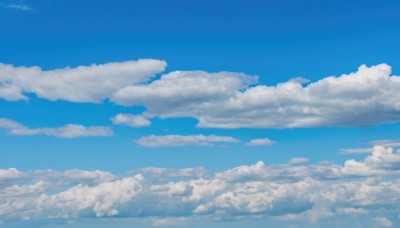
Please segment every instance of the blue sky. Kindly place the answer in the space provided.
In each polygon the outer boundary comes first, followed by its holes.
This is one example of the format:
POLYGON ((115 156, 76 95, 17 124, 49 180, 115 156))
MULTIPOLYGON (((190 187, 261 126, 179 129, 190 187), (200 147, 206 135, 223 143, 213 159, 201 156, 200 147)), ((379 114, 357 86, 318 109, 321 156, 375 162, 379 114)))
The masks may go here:
POLYGON ((266 225, 308 227, 349 225, 396 226, 400 209, 390 200, 374 204, 361 200, 358 192, 349 186, 368 186, 375 191, 366 196, 370 201, 380 192, 392 192, 398 200, 399 147, 400 93, 400 46, 400 1, 234 1, 154 0, 148 1, 0 0, 0 189, 2 196, 0 218, 5 226, 94 227, 104 223, 124 227, 134 224, 141 226, 191 226, 230 227, 247 225, 262 227, 266 225), (127 182, 127 189, 134 195, 124 198, 125 192, 108 193, 114 196, 108 203, 101 200, 82 205, 76 193, 101 198, 94 191, 127 182), (295 196, 281 186, 286 197, 267 199, 271 189, 270 182, 295 189, 301 184, 313 189, 323 185, 330 189, 312 190, 313 199, 307 198, 307 188, 297 190, 304 194, 295 196), (131 185, 138 186, 151 192, 158 188, 187 188, 177 201, 168 201, 172 190, 152 193, 164 204, 156 206, 131 185), (324 192, 336 192, 336 183, 354 195, 354 201, 337 196, 333 204, 316 200, 324 192), (257 201, 247 195, 239 197, 242 186, 260 186, 257 201), (72 193, 70 208, 53 203, 72 193), (28 203, 20 210, 9 204, 12 200, 28 203), (201 180, 209 181, 210 189, 201 190, 201 180), (43 204, 36 202, 41 194, 48 196, 43 204), (293 207, 282 206, 294 200, 300 204, 293 207), (33 205, 40 205, 40 212, 32 210, 33 205), (137 204, 149 204, 148 208, 139 208, 137 204), (229 203, 222 200, 232 193, 229 203), (29 193, 24 192, 27 188, 36 189, 29 193), (18 197, 8 194, 20 191, 18 197), (198 197, 198 191, 208 192, 198 197), (334 223, 339 217, 343 223, 334 223))

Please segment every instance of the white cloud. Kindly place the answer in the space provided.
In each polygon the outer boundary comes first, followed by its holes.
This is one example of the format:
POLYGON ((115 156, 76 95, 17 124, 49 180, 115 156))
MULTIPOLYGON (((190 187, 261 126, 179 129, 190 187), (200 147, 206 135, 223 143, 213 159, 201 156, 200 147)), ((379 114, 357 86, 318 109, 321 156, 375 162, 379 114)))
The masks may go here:
POLYGON ((124 114, 121 113, 111 118, 112 123, 117 125, 119 124, 126 125, 128 126, 137 128, 138 127, 145 127, 150 126, 151 122, 145 117, 142 115, 140 115, 124 114))
POLYGON ((12 135, 21 135, 19 136, 28 135, 45 135, 52 136, 60 138, 66 138, 89 137, 95 137, 99 136, 104 137, 112 136, 113 132, 110 127, 96 126, 91 126, 87 127, 82 125, 70 124, 64 126, 53 128, 30 128, 12 120, 4 118, 0 118, 0 129, 4 129, 7 134, 12 135))
POLYGON ((16 67, 6 64, 0 64, 0 96, 7 100, 14 101, 20 99, 27 99, 24 93, 35 93, 38 97, 50 100, 63 100, 75 102, 85 102, 98 103, 107 98, 120 89, 135 83, 142 83, 147 81, 155 74, 163 71, 166 66, 165 61, 146 59, 135 61, 118 62, 87 66, 79 66, 75 68, 67 68, 44 71, 39 67, 35 66, 31 67, 16 67))
POLYGON ((165 218, 158 218, 154 219, 153 224, 155 226, 163 226, 167 225, 172 226, 182 225, 186 223, 186 218, 182 217, 169 217, 165 218))
POLYGON ((340 152, 342 154, 356 154, 371 153, 373 150, 373 148, 357 148, 353 149, 341 149, 340 152))
POLYGON ((267 138, 261 138, 257 139, 253 139, 245 145, 253 146, 257 146, 272 145, 276 143, 276 142, 271 140, 267 138))
POLYGON ((296 157, 294 158, 292 158, 289 162, 289 164, 293 165, 297 165, 306 163, 310 160, 308 158, 296 157))
MULTIPOLYGON (((182 177, 180 178, 191 177, 202 177, 205 175, 206 171, 203 167, 191 168, 174 169, 168 168, 146 167, 148 168, 144 168, 137 170, 140 172, 144 174, 150 174, 157 177, 171 178, 182 177)), ((0 172, 0 176, 1 178, 1 174, 0 172)))
POLYGON ((376 217, 375 220, 380 226, 380 227, 384 227, 388 228, 393 227, 393 222, 388 219, 384 217, 376 217))
POLYGON ((360 66, 357 72, 336 77, 332 76, 304 85, 305 80, 293 79, 273 86, 257 85, 257 77, 241 73, 225 72, 212 73, 201 71, 177 71, 162 75, 159 79, 151 80, 152 76, 163 71, 166 65, 165 61, 153 60, 132 61, 43 71, 38 67, 17 67, 0 63, 0 96, 9 101, 27 99, 26 93, 35 93, 38 97, 53 100, 65 100, 75 102, 91 102, 98 103, 107 98, 118 105, 145 105, 147 118, 157 117, 166 118, 189 117, 199 120, 198 127, 221 128, 286 128, 332 126, 367 126, 400 121, 400 76, 391 75, 391 67, 385 64, 368 67, 364 65, 360 66))
POLYGON ((26 4, 25 4, 24 0, 10 0, 6 1, 0 1, 0 6, 3 5, 9 8, 11 8, 26 11, 30 11, 33 9, 26 4))
POLYGON ((138 145, 148 147, 168 147, 191 146, 211 146, 217 143, 235 143, 240 141, 232 137, 212 135, 204 136, 206 135, 151 135, 149 136, 145 136, 140 138, 135 141, 138 145))
POLYGON ((400 94, 398 90, 400 86, 400 77, 391 75, 391 67, 385 64, 381 64, 372 67, 360 66, 357 72, 337 77, 327 77, 306 86, 302 85, 303 81, 292 80, 273 86, 260 85, 254 86, 249 86, 256 82, 256 77, 226 72, 216 73, 198 72, 174 72, 164 75, 159 79, 145 85, 133 85, 120 90, 113 95, 112 100, 118 104, 129 105, 144 104, 150 116, 169 117, 193 117, 199 121, 198 127, 227 128, 238 128, 242 127, 259 128, 285 128, 331 126, 363 126, 398 121, 400 117, 400 94))
POLYGON ((374 145, 382 146, 387 147, 400 147, 400 139, 396 139, 390 140, 386 139, 384 140, 378 140, 370 141, 369 144, 374 145))
POLYGON ((397 176, 400 166, 393 166, 391 159, 397 160, 400 156, 389 148, 375 147, 373 153, 361 161, 348 160, 342 165, 338 164, 300 165, 283 164, 267 166, 261 161, 254 165, 245 165, 205 176, 193 175, 195 169, 177 170, 169 170, 152 167, 137 170, 143 174, 120 177, 101 171, 70 170, 59 172, 50 170, 22 171, 15 169, 0 170, 0 219, 6 223, 17 220, 75 219, 103 217, 146 217, 153 220, 155 225, 167 225, 174 221, 184 222, 190 218, 205 220, 262 219, 279 219, 283 221, 313 223, 351 219, 355 216, 364 221, 374 217, 378 225, 388 227, 396 225, 386 217, 397 216, 400 212, 398 202, 400 198, 400 181, 397 176), (379 171, 361 175, 348 174, 344 169, 349 166, 349 161, 364 165, 363 169, 379 171), (153 172, 158 175, 147 178, 146 172, 153 172), (166 181, 170 176, 176 179, 166 181), (383 158, 378 162, 377 157, 383 158), (336 171, 336 177, 332 176, 336 171))

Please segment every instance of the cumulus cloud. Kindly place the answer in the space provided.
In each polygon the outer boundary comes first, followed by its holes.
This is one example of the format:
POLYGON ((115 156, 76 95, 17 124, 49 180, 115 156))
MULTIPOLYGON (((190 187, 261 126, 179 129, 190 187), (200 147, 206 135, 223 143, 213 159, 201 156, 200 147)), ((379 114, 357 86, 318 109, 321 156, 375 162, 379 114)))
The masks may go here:
POLYGON ((400 166, 395 166, 385 156, 399 160, 399 153, 393 153, 392 148, 375 147, 373 152, 361 161, 353 161, 364 165, 363 169, 372 171, 359 176, 347 173, 348 161, 344 165, 336 164, 313 165, 287 164, 267 166, 261 161, 254 165, 245 165, 208 175, 193 175, 194 170, 187 169, 177 170, 170 170, 158 168, 142 168, 143 174, 119 177, 107 172, 98 171, 70 170, 62 172, 49 170, 43 171, 20 171, 16 169, 0 170, 0 219, 5 222, 18 220, 75 219, 95 217, 146 217, 154 219, 154 224, 161 225, 175 221, 184 222, 189 218, 213 220, 252 219, 277 219, 312 223, 329 220, 336 220, 347 216, 363 219, 373 218, 381 226, 394 226, 393 222, 385 217, 399 214, 400 181, 397 176, 400 166), (152 178, 145 177, 144 172, 152 172, 158 174, 152 178), (170 177, 172 172, 176 180, 164 179, 170 177), (388 216, 382 217, 382 212, 388 216))
POLYGON ((247 75, 243 73, 225 72, 212 73, 203 71, 176 71, 165 74, 155 80, 152 76, 163 71, 167 64, 162 60, 141 60, 44 71, 37 67, 16 67, 4 64, 0 64, 0 97, 10 101, 27 99, 26 93, 35 93, 38 97, 53 100, 65 100, 75 102, 100 102, 107 98, 116 104, 129 106, 142 105, 146 107, 146 117, 150 118, 154 117, 169 118, 190 117, 198 120, 198 127, 215 128, 286 128, 332 126, 367 126, 400 121, 400 76, 391 75, 391 67, 385 64, 368 67, 362 64, 355 73, 327 77, 315 82, 308 83, 307 80, 297 78, 272 86, 256 84, 258 80, 256 76, 247 75))
POLYGON ((276 143, 276 142, 271 140, 267 138, 261 138, 257 139, 253 139, 245 145, 253 146, 257 146, 272 145, 276 143))
POLYGON ((292 80, 273 86, 260 85, 250 86, 256 82, 256 77, 240 74, 225 72, 214 74, 200 71, 190 72, 174 72, 164 75, 160 78, 144 85, 133 85, 120 90, 113 95, 112 100, 118 104, 129 105, 144 104, 147 108, 148 114, 165 118, 170 117, 192 117, 198 120, 198 127, 229 128, 249 127, 254 128, 285 128, 331 126, 364 126, 400 120, 400 93, 398 89, 400 85, 400 77, 391 75, 391 67, 385 64, 380 64, 372 67, 360 66, 357 72, 337 77, 331 76, 303 86, 304 80, 292 80))
POLYGON ((117 176, 101 171, 69 170, 62 172, 50 170, 22 171, 15 169, 0 170, 0 218, 6 225, 9 221, 22 220, 33 220, 60 219, 71 220, 85 218, 122 217, 146 217, 154 220, 154 225, 170 224, 173 220, 182 223, 191 218, 222 221, 236 219, 278 219, 290 222, 316 223, 329 220, 334 221, 342 218, 375 219, 376 224, 388 227, 396 225, 388 217, 397 216, 400 211, 398 203, 400 194, 400 181, 398 177, 399 166, 393 166, 392 159, 399 160, 399 153, 393 153, 392 148, 375 147, 373 153, 360 161, 347 160, 344 164, 293 165, 289 163, 268 166, 261 161, 253 165, 245 165, 204 176, 193 175, 193 169, 171 170, 152 167, 139 170, 137 174, 132 173, 127 176, 117 176), (362 166, 352 166, 353 170, 359 168, 363 175, 348 173, 349 161, 364 165, 362 166), (146 177, 145 172, 152 172, 158 174, 150 178, 146 177), (177 179, 165 179, 171 175, 177 179))
POLYGON ((117 62, 87 66, 79 66, 75 68, 67 68, 44 71, 39 66, 27 67, 17 67, 7 64, 0 64, 0 98, 12 101, 23 99, 27 99, 24 93, 35 93, 38 97, 50 100, 64 100, 74 102, 85 102, 98 103, 107 98, 120 89, 132 84, 146 82, 155 74, 161 72, 165 69, 166 65, 165 61, 146 59, 135 61, 117 62))
POLYGON ((145 117, 142 115, 140 115, 124 114, 121 113, 111 118, 112 123, 118 125, 125 125, 131 127, 137 128, 138 127, 145 127, 150 126, 151 122, 145 117))
POLYGON ((152 135, 146 136, 140 138, 135 141, 138 145, 148 147, 168 147, 191 146, 212 146, 218 143, 234 143, 241 142, 237 139, 232 137, 225 136, 211 135, 206 136, 204 135, 152 135))
POLYGON ((0 129, 4 129, 7 134, 12 135, 18 135, 22 136, 33 135, 45 135, 52 136, 60 138, 66 138, 89 137, 98 137, 96 136, 105 137, 112 136, 113 132, 110 127, 98 126, 88 126, 90 127, 79 125, 73 124, 69 124, 64 126, 53 128, 30 128, 19 123, 13 120, 8 119, 4 118, 0 118, 0 129))

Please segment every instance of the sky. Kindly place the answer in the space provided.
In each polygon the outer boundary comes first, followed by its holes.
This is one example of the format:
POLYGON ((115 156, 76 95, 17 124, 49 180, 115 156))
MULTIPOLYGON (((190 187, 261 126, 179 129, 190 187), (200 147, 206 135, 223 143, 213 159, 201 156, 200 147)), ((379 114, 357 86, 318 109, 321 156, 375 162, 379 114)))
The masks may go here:
POLYGON ((9 227, 262 227, 400 227, 400 134, 400 4, 399 0, 273 1, 250 0, 244 1, 149 0, 145 1, 114 0, 0 0, 0 226, 9 227))

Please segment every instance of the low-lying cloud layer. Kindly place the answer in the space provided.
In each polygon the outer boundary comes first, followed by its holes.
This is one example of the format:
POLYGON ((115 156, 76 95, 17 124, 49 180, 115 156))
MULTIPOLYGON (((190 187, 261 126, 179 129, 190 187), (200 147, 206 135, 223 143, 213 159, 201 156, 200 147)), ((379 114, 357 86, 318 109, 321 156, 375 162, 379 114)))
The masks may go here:
POLYGON ((176 217, 181 220, 194 217, 207 220, 256 219, 268 218, 291 222, 316 222, 348 217, 362 217, 375 218, 376 222, 392 226, 398 223, 400 192, 400 181, 398 177, 400 169, 400 153, 377 145, 363 161, 349 160, 342 165, 325 162, 311 165, 304 165, 306 158, 297 158, 285 164, 267 166, 261 161, 254 165, 245 165, 217 173, 205 172, 204 168, 173 169, 147 168, 138 170, 132 176, 118 177, 107 172, 74 170, 62 172, 52 171, 32 171, 24 172, 13 169, 0 170, 0 218, 4 223, 17 220, 40 220, 55 219, 66 220, 97 217, 148 217, 164 219, 170 217, 176 217))
POLYGON ((118 124, 126 124, 134 127, 150 125, 145 119, 154 117, 169 118, 189 117, 199 120, 198 127, 215 128, 284 128, 334 126, 367 126, 400 121, 400 76, 391 75, 391 67, 385 64, 368 67, 364 65, 360 66, 357 72, 336 77, 332 76, 307 84, 307 80, 298 78, 272 86, 257 84, 258 78, 241 73, 225 72, 211 73, 203 71, 176 71, 165 74, 157 79, 151 79, 166 68, 166 62, 158 60, 141 60, 43 71, 38 67, 17 67, 0 63, 0 97, 9 101, 27 99, 27 93, 32 93, 41 98, 52 100, 64 100, 74 102, 84 102, 101 103, 105 98, 119 105, 131 106, 144 105, 147 109, 143 116, 116 116, 114 120, 118 124))

